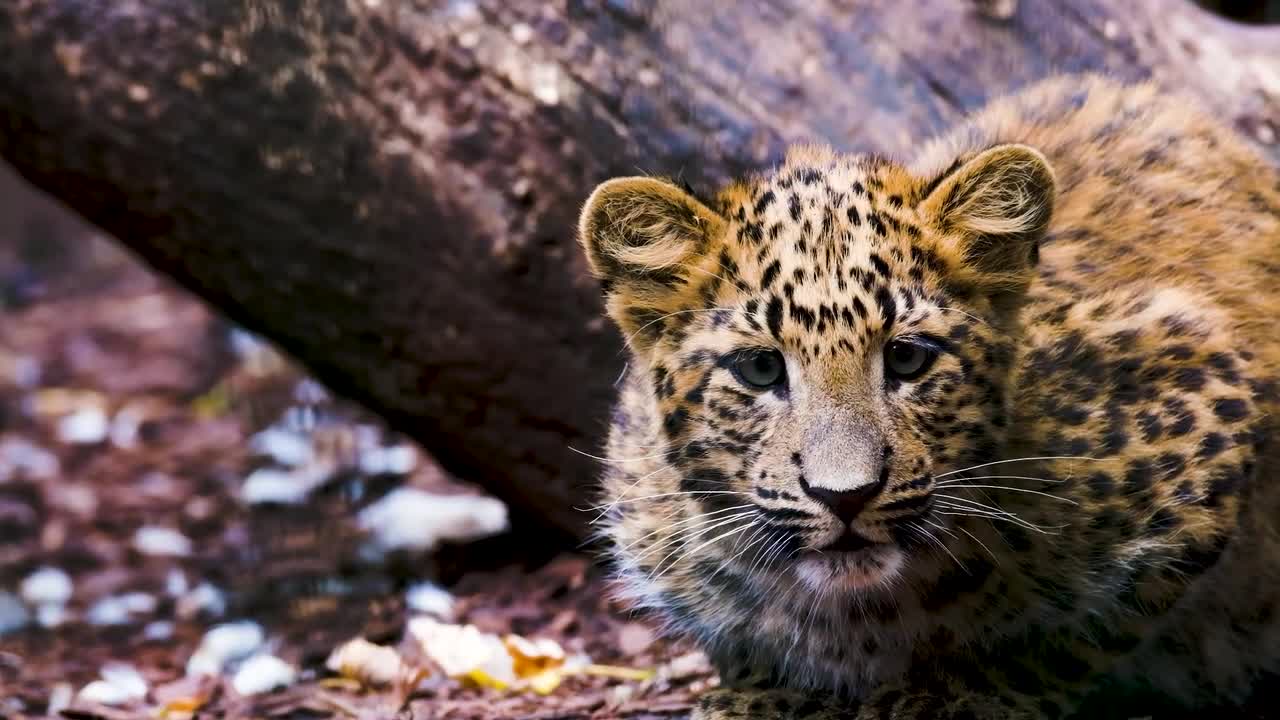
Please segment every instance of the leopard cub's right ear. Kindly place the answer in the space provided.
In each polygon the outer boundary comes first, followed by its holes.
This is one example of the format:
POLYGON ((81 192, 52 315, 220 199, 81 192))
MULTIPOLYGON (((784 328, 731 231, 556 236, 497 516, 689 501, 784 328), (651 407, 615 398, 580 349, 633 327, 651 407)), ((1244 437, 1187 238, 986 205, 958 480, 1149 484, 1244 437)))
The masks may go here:
POLYGON ((679 310, 692 273, 712 243, 724 230, 726 220, 689 193, 669 182, 649 177, 631 177, 610 180, 597 187, 585 204, 579 223, 579 237, 592 270, 606 284, 608 313, 629 338, 642 324, 639 319, 679 310))
POLYGON ((720 231, 723 219, 686 191, 666 181, 647 177, 630 177, 610 180, 599 185, 586 202, 579 223, 580 237, 593 271, 603 279, 617 281, 643 278, 646 274, 673 269, 704 248, 708 240, 720 231))

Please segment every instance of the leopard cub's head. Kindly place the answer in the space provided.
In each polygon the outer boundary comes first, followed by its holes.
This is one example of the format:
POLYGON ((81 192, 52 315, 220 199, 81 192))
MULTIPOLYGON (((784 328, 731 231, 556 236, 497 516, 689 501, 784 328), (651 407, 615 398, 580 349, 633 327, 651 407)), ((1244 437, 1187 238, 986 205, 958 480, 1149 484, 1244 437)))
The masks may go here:
POLYGON ((791 574, 794 586, 826 592, 885 588, 911 565, 935 513, 933 491, 938 475, 993 457, 1006 425, 1004 390, 1017 333, 1017 307, 1032 275, 1055 195, 1053 174, 1042 154, 1025 146, 1004 145, 962 157, 937 177, 919 177, 888 161, 805 147, 792 152, 777 172, 729 186, 709 205, 667 181, 643 177, 612 180, 598 187, 586 203, 579 229, 590 267, 603 281, 608 313, 625 336, 631 358, 610 441, 602 509, 617 559, 640 596, 661 597, 666 605, 721 592, 767 593, 791 574))

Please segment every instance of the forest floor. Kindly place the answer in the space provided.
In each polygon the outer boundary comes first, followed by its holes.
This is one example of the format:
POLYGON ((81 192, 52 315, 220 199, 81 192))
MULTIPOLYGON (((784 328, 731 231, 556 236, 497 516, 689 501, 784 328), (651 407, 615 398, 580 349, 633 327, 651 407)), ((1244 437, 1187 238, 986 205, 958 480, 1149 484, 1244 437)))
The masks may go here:
MULTIPOLYGON (((314 718, 559 718, 680 716, 694 693, 716 681, 702 655, 656 637, 650 625, 611 601, 606 579, 587 553, 531 556, 511 534, 430 548, 431 539, 418 538, 420 551, 369 551, 372 531, 359 525, 360 512, 399 488, 413 488, 423 498, 477 499, 479 491, 445 475, 420 451, 351 404, 330 397, 297 368, 101 239, 82 237, 45 245, 0 249, 0 718, 265 717, 314 718), (379 685, 369 658, 350 660, 337 673, 325 665, 334 649, 359 636, 392 649, 371 656, 395 664, 394 680, 379 685), (469 642, 476 653, 507 649, 494 675, 449 676, 441 663, 469 642), (429 648, 405 627, 412 617, 433 616, 425 626, 448 638, 429 648), (219 625, 239 633, 239 647, 213 649, 209 631, 219 625), (537 644, 535 678, 511 633, 537 644), (504 689, 492 688, 513 665, 523 674, 504 689), (273 674, 280 675, 277 690, 249 693, 273 674)), ((454 538, 485 534, 485 528, 468 530, 465 516, 454 538)), ((456 526, 460 510, 441 504, 456 526)))

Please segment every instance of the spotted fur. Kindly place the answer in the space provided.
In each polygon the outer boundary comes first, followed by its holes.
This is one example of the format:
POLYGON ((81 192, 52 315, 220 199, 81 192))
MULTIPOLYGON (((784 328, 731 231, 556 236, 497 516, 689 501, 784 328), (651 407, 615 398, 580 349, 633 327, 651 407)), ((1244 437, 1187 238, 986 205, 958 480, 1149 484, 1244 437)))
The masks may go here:
POLYGON ((776 171, 732 184, 708 204, 661 180, 634 177, 602 184, 583 210, 581 239, 632 354, 609 437, 601 517, 625 594, 700 642, 720 669, 725 688, 704 698, 699 717, 1003 718, 1068 716, 1106 692, 1147 690, 1185 709, 1244 703, 1261 677, 1280 672, 1280 544, 1274 432, 1280 347, 1280 175, 1257 154, 1187 100, 1091 76, 1052 78, 993 104, 904 164, 810 147, 796 148, 776 171), (885 370, 885 345, 905 338, 935 347, 937 359, 921 377, 898 381, 885 370), (735 352, 777 350, 786 360, 786 382, 760 389, 734 375, 735 352), (856 515, 832 508, 857 491, 856 515))

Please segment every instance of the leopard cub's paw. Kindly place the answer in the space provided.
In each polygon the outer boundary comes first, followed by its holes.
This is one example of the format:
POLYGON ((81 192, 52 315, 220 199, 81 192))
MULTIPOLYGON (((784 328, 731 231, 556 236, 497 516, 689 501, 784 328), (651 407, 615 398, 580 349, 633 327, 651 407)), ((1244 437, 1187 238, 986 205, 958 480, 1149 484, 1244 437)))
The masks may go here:
POLYGON ((855 717, 853 708, 793 691, 742 689, 716 689, 700 696, 691 720, 802 720, 833 720, 855 717))

